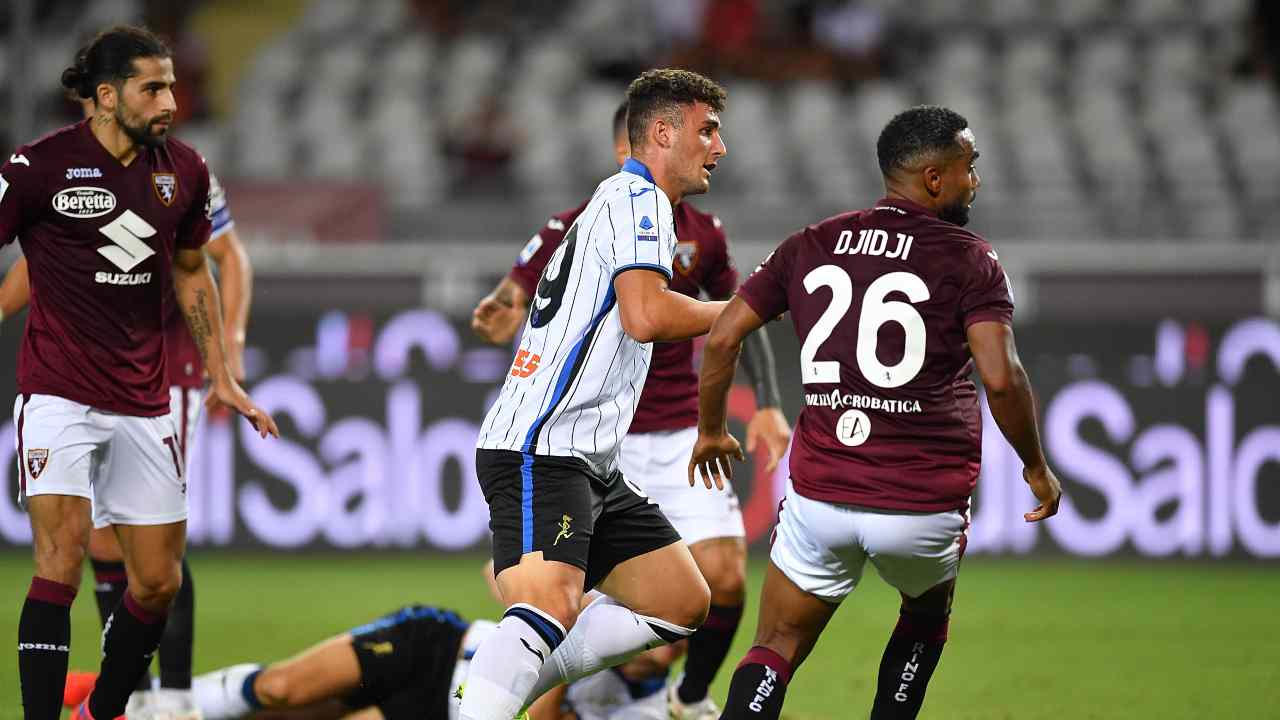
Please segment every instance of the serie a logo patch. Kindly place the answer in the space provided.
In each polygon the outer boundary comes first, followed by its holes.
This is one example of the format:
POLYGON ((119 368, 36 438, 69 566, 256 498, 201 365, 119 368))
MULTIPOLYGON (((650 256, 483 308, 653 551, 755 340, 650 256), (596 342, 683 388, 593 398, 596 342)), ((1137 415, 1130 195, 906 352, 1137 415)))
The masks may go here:
POLYGON ((48 449, 29 448, 26 452, 26 459, 27 469, 30 475, 33 480, 38 478, 47 466, 49 453, 48 449))

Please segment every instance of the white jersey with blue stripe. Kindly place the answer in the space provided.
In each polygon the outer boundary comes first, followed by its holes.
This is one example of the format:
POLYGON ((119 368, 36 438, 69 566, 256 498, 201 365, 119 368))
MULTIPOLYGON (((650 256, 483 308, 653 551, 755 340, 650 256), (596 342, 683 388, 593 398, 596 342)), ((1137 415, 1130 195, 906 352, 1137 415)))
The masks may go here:
POLYGON ((209 207, 207 211, 211 220, 210 241, 217 238, 234 228, 234 223, 227 205, 225 190, 211 171, 209 175, 210 183, 208 202, 209 207))
POLYGON ((602 182, 548 263, 539 282, 513 366, 479 433, 478 448, 510 450, 532 455, 578 457, 602 477, 615 470, 619 445, 629 427, 649 369, 653 344, 637 342, 623 331, 612 280, 621 272, 637 268, 659 272, 670 279, 676 242, 671 204, 642 163, 629 158, 620 172, 602 182))

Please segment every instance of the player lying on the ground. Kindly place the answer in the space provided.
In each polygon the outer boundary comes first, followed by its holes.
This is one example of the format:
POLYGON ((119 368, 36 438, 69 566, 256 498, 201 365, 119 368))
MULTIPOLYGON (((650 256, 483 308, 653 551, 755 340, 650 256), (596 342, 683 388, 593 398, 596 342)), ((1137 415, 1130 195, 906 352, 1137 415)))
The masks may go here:
MULTIPOLYGON (((193 686, 196 705, 207 720, 253 717, 262 720, 315 720, 321 718, 364 720, 412 718, 457 718, 458 701, 453 692, 464 679, 474 650, 496 625, 483 620, 468 623, 452 611, 412 604, 348 632, 318 643, 287 660, 267 665, 239 664, 196 677, 193 686)), ((678 657, 682 645, 659 647, 612 671, 602 672, 548 693, 528 710, 529 720, 665 720, 666 704, 662 691, 668 667, 678 657)), ((66 702, 73 707, 83 699, 69 684, 66 702)))

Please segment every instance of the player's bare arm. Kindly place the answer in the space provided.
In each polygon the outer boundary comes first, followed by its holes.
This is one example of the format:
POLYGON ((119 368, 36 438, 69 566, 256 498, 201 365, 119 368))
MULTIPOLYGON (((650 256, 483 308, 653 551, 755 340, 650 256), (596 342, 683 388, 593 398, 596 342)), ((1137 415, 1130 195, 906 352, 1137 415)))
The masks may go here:
POLYGON ((206 243, 205 252, 219 267, 219 289, 223 318, 224 333, 223 338, 229 367, 233 378, 240 382, 244 380, 243 354, 252 295, 253 271, 248 254, 234 229, 230 229, 206 243))
POLYGON ((631 337, 640 343, 680 341, 706 334, 726 303, 719 301, 699 301, 669 289, 666 277, 655 271, 638 268, 621 272, 614 278, 613 283, 618 302, 623 330, 631 337))
POLYGON ((791 428, 781 408, 781 396, 778 385, 775 359, 766 328, 762 325, 758 330, 746 336, 742 343, 741 364, 754 391, 757 408, 747 426, 746 435, 747 440, 746 451, 752 454, 759 446, 768 451, 769 459, 766 472, 774 471, 785 453, 790 442, 791 428))
POLYGON ((739 297, 734 297, 727 305, 715 322, 705 345, 699 385, 699 434, 688 468, 689 485, 695 485, 695 471, 700 472, 705 486, 710 489, 713 478, 718 489, 722 489, 726 478, 731 479, 731 459, 744 459, 738 441, 727 430, 728 397, 744 338, 763 326, 763 320, 739 297))
POLYGON ((30 295, 30 287, 26 257, 20 257, 10 268, 0 286, 0 320, 13 316, 27 305, 30 295))
POLYGON ((474 333, 483 340, 496 345, 504 345, 510 342, 525 321, 530 299, 523 289, 508 276, 504 276, 497 286, 478 303, 472 314, 471 327, 474 333))
POLYGON ((177 249, 172 273, 175 295, 187 321, 193 339, 199 349, 212 383, 210 398, 229 406, 247 418, 263 438, 268 434, 278 437, 279 431, 272 417, 254 404, 232 375, 223 344, 223 322, 218 300, 218 293, 211 276, 204 251, 200 249, 177 249))
POLYGON ((1040 504, 1032 511, 1024 514, 1024 520, 1031 522, 1043 520, 1057 513, 1061 492, 1061 484, 1046 463, 1040 441, 1031 386, 1017 353, 1012 328, 1000 322, 989 321, 975 323, 966 330, 971 352, 985 388, 991 412, 1002 432, 1018 454, 1024 465, 1024 476, 1040 504))

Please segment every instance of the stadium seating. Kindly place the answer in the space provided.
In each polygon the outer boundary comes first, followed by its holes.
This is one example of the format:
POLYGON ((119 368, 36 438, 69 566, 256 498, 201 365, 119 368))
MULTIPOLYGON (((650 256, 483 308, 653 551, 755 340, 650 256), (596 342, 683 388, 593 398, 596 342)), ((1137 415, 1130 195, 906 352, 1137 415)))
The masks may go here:
MULTIPOLYGON (((793 206, 797 220, 863 203, 879 191, 873 143, 890 114, 912 103, 936 102, 953 106, 971 118, 982 150, 983 199, 974 211, 988 233, 1002 239, 1102 240, 1113 237, 1252 238, 1280 213, 1280 126, 1275 92, 1260 80, 1234 77, 1229 70, 1243 50, 1248 0, 1007 0, 888 2, 863 2, 883 13, 888 41, 907 36, 913 49, 894 75, 850 85, 813 81, 779 84, 723 76, 732 104, 725 120, 730 157, 718 173, 715 202, 742 211, 737 224, 793 206)), ((650 51, 657 62, 664 42, 655 28, 691 23, 649 3, 543 3, 549 17, 533 32, 486 28, 445 35, 431 30, 407 0, 310 0, 290 30, 264 44, 241 78, 231 121, 187 129, 225 175, 262 179, 362 179, 385 186, 391 209, 408 219, 421 218, 464 192, 465 163, 452 148, 494 107, 518 133, 510 160, 498 181, 504 206, 522 213, 573 204, 611 166, 608 119, 624 85, 594 70, 650 51), (631 31, 622 45, 599 42, 599 34, 623 26, 631 31)), ((49 26, 40 40, 37 73, 54 78, 70 51, 70 32, 49 26)), ((128 10, 129 0, 89 4, 128 10)))

